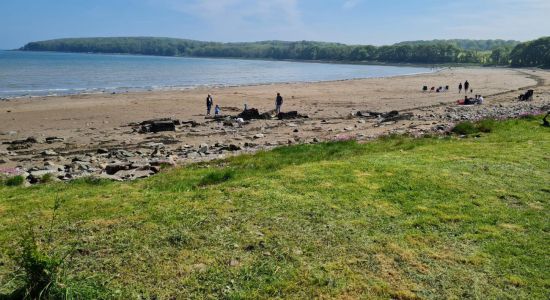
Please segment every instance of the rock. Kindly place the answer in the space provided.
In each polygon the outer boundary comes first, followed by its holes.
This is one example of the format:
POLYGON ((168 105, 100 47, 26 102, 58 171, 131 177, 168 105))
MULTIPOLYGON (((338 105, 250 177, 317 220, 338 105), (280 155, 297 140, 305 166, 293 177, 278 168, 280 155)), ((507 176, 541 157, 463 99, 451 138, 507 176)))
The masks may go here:
POLYGON ((153 166, 161 166, 165 165, 172 166, 176 166, 176 163, 173 158, 169 157, 168 158, 162 159, 155 159, 151 160, 150 165, 153 166))
POLYGON ((99 154, 105 154, 109 153, 109 150, 105 148, 101 148, 97 149, 96 153, 99 154))
POLYGON ((119 162, 120 163, 115 163, 107 165, 105 168, 105 172, 109 175, 113 175, 122 170, 130 170, 131 166, 131 163, 127 163, 119 162))
POLYGON ((36 138, 32 137, 28 137, 27 139, 4 142, 2 144, 16 145, 29 144, 33 144, 38 143, 38 140, 36 138))
POLYGON ((255 119, 270 119, 271 117, 271 115, 267 113, 260 114, 258 110, 254 108, 250 108, 243 111, 236 117, 245 120, 243 121, 247 121, 255 119))
POLYGON ((237 151, 241 150, 241 147, 237 145, 233 144, 230 144, 227 148, 226 146, 226 150, 231 151, 237 151))
POLYGON ((201 157, 199 156, 201 155, 197 152, 190 152, 186 154, 187 158, 194 159, 201 157))
POLYGON ((308 118, 308 116, 306 115, 301 115, 296 111, 291 111, 289 112, 280 112, 277 116, 279 120, 293 119, 302 118, 308 118))
POLYGON ((32 145, 31 143, 28 143, 24 144, 14 144, 7 147, 7 150, 10 151, 15 151, 28 149, 32 147, 32 145))
POLYGON ((180 125, 182 123, 177 120, 173 120, 170 118, 164 118, 160 119, 154 119, 141 122, 138 124, 142 126, 137 130, 140 133, 153 133, 169 131, 176 131, 176 125, 180 125))
POLYGON ((207 153, 209 149, 209 145, 204 143, 200 145, 198 151, 200 153, 207 153))
POLYGON ((28 178, 31 183, 37 183, 43 180, 45 176, 51 174, 52 176, 52 178, 57 178, 58 175, 59 177, 59 173, 55 170, 36 170, 38 171, 33 171, 29 172, 29 176, 28 178))
POLYGON ((5 164, 9 162, 10 161, 6 158, 0 158, 0 164, 5 164))
POLYGON ((51 150, 45 150, 41 152, 41 155, 46 156, 55 156, 58 154, 55 151, 51 150))
POLYGON ((316 137, 314 137, 313 140, 314 143, 318 143, 321 141, 316 137))
POLYGON ((101 174, 89 176, 92 178, 103 179, 115 181, 123 181, 123 179, 119 177, 112 175, 107 174, 105 173, 101 173, 101 174))
POLYGON ((124 150, 114 150, 109 153, 109 158, 116 158, 122 160, 127 159, 125 158, 135 157, 135 154, 131 152, 124 150))
POLYGON ((265 137, 265 135, 261 133, 257 134, 252 137, 255 139, 260 139, 265 137))
POLYGON ((122 170, 113 175, 124 180, 131 180, 150 177, 151 176, 155 174, 155 172, 148 170, 122 170))
POLYGON ((50 144, 58 142, 63 142, 64 140, 64 138, 58 137, 48 137, 45 139, 46 143, 50 144))

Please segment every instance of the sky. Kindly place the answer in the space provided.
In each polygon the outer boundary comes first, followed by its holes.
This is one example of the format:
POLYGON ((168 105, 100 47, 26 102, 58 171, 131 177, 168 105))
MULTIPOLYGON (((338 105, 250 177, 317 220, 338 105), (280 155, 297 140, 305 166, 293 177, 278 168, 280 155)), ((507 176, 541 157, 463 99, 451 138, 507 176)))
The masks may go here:
POLYGON ((0 0, 0 49, 16 49, 31 41, 70 37, 123 36, 154 36, 184 38, 208 41, 235 42, 239 41, 284 40, 290 41, 307 40, 338 42, 349 44, 387 45, 402 41, 460 38, 475 39, 511 39, 524 41, 550 35, 550 0, 456 0, 452 1, 434 0, 113 0, 0 0))

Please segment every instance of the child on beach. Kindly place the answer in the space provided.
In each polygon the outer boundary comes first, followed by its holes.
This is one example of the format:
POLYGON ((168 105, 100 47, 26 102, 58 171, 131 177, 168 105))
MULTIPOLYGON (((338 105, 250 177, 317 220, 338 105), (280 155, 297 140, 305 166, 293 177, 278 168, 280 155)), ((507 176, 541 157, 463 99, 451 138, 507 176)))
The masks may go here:
POLYGON ((216 104, 215 109, 215 116, 219 116, 221 113, 221 109, 218 104, 217 106, 216 104))

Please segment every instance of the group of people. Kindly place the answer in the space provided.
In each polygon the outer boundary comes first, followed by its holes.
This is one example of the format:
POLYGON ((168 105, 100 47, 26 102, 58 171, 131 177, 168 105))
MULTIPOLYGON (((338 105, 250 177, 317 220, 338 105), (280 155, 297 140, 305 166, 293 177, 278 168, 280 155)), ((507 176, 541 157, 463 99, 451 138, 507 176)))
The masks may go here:
MULTIPOLYGON (((281 112, 281 108, 283 104, 283 98, 280 93, 277 93, 276 99, 275 102, 275 111, 277 115, 281 112)), ((209 93, 206 99, 206 105, 207 111, 206 115, 209 116, 211 115, 211 110, 214 104, 213 96, 209 93)), ((215 116, 220 116, 221 114, 221 108, 220 106, 216 104, 215 107, 214 112, 215 116)), ((247 110, 247 106, 245 103, 245 110, 247 110)))
POLYGON ((475 95, 475 97, 474 98, 470 98, 467 96, 465 96, 463 104, 466 105, 471 105, 476 104, 480 105, 483 104, 484 100, 483 96, 481 95, 475 95))
MULTIPOLYGON (((447 92, 449 91, 449 87, 448 85, 444 87, 442 86, 441 86, 436 89, 435 86, 432 86, 430 90, 430 92, 436 92, 438 93, 443 92, 447 92)), ((424 92, 428 91, 428 86, 424 86, 423 89, 424 92)))
MULTIPOLYGON (((211 94, 208 94, 207 98, 206 99, 207 112, 207 116, 210 116, 211 115, 211 111, 213 104, 213 98, 211 94)), ((220 106, 216 104, 214 111, 215 115, 216 116, 222 115, 221 114, 221 110, 220 106)))

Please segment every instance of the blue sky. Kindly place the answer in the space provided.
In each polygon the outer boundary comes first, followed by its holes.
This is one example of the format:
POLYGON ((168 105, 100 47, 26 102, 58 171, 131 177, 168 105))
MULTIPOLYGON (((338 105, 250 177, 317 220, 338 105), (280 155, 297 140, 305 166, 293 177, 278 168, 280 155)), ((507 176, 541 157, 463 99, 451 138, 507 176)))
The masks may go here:
POLYGON ((0 0, 0 50, 17 48, 30 41, 67 37, 118 36, 163 36, 218 41, 301 40, 333 41, 351 44, 390 44, 404 40, 460 38, 483 39, 493 38, 527 40, 550 35, 550 0, 458 0, 452 1, 430 0, 262 0, 39 0, 0 0))

